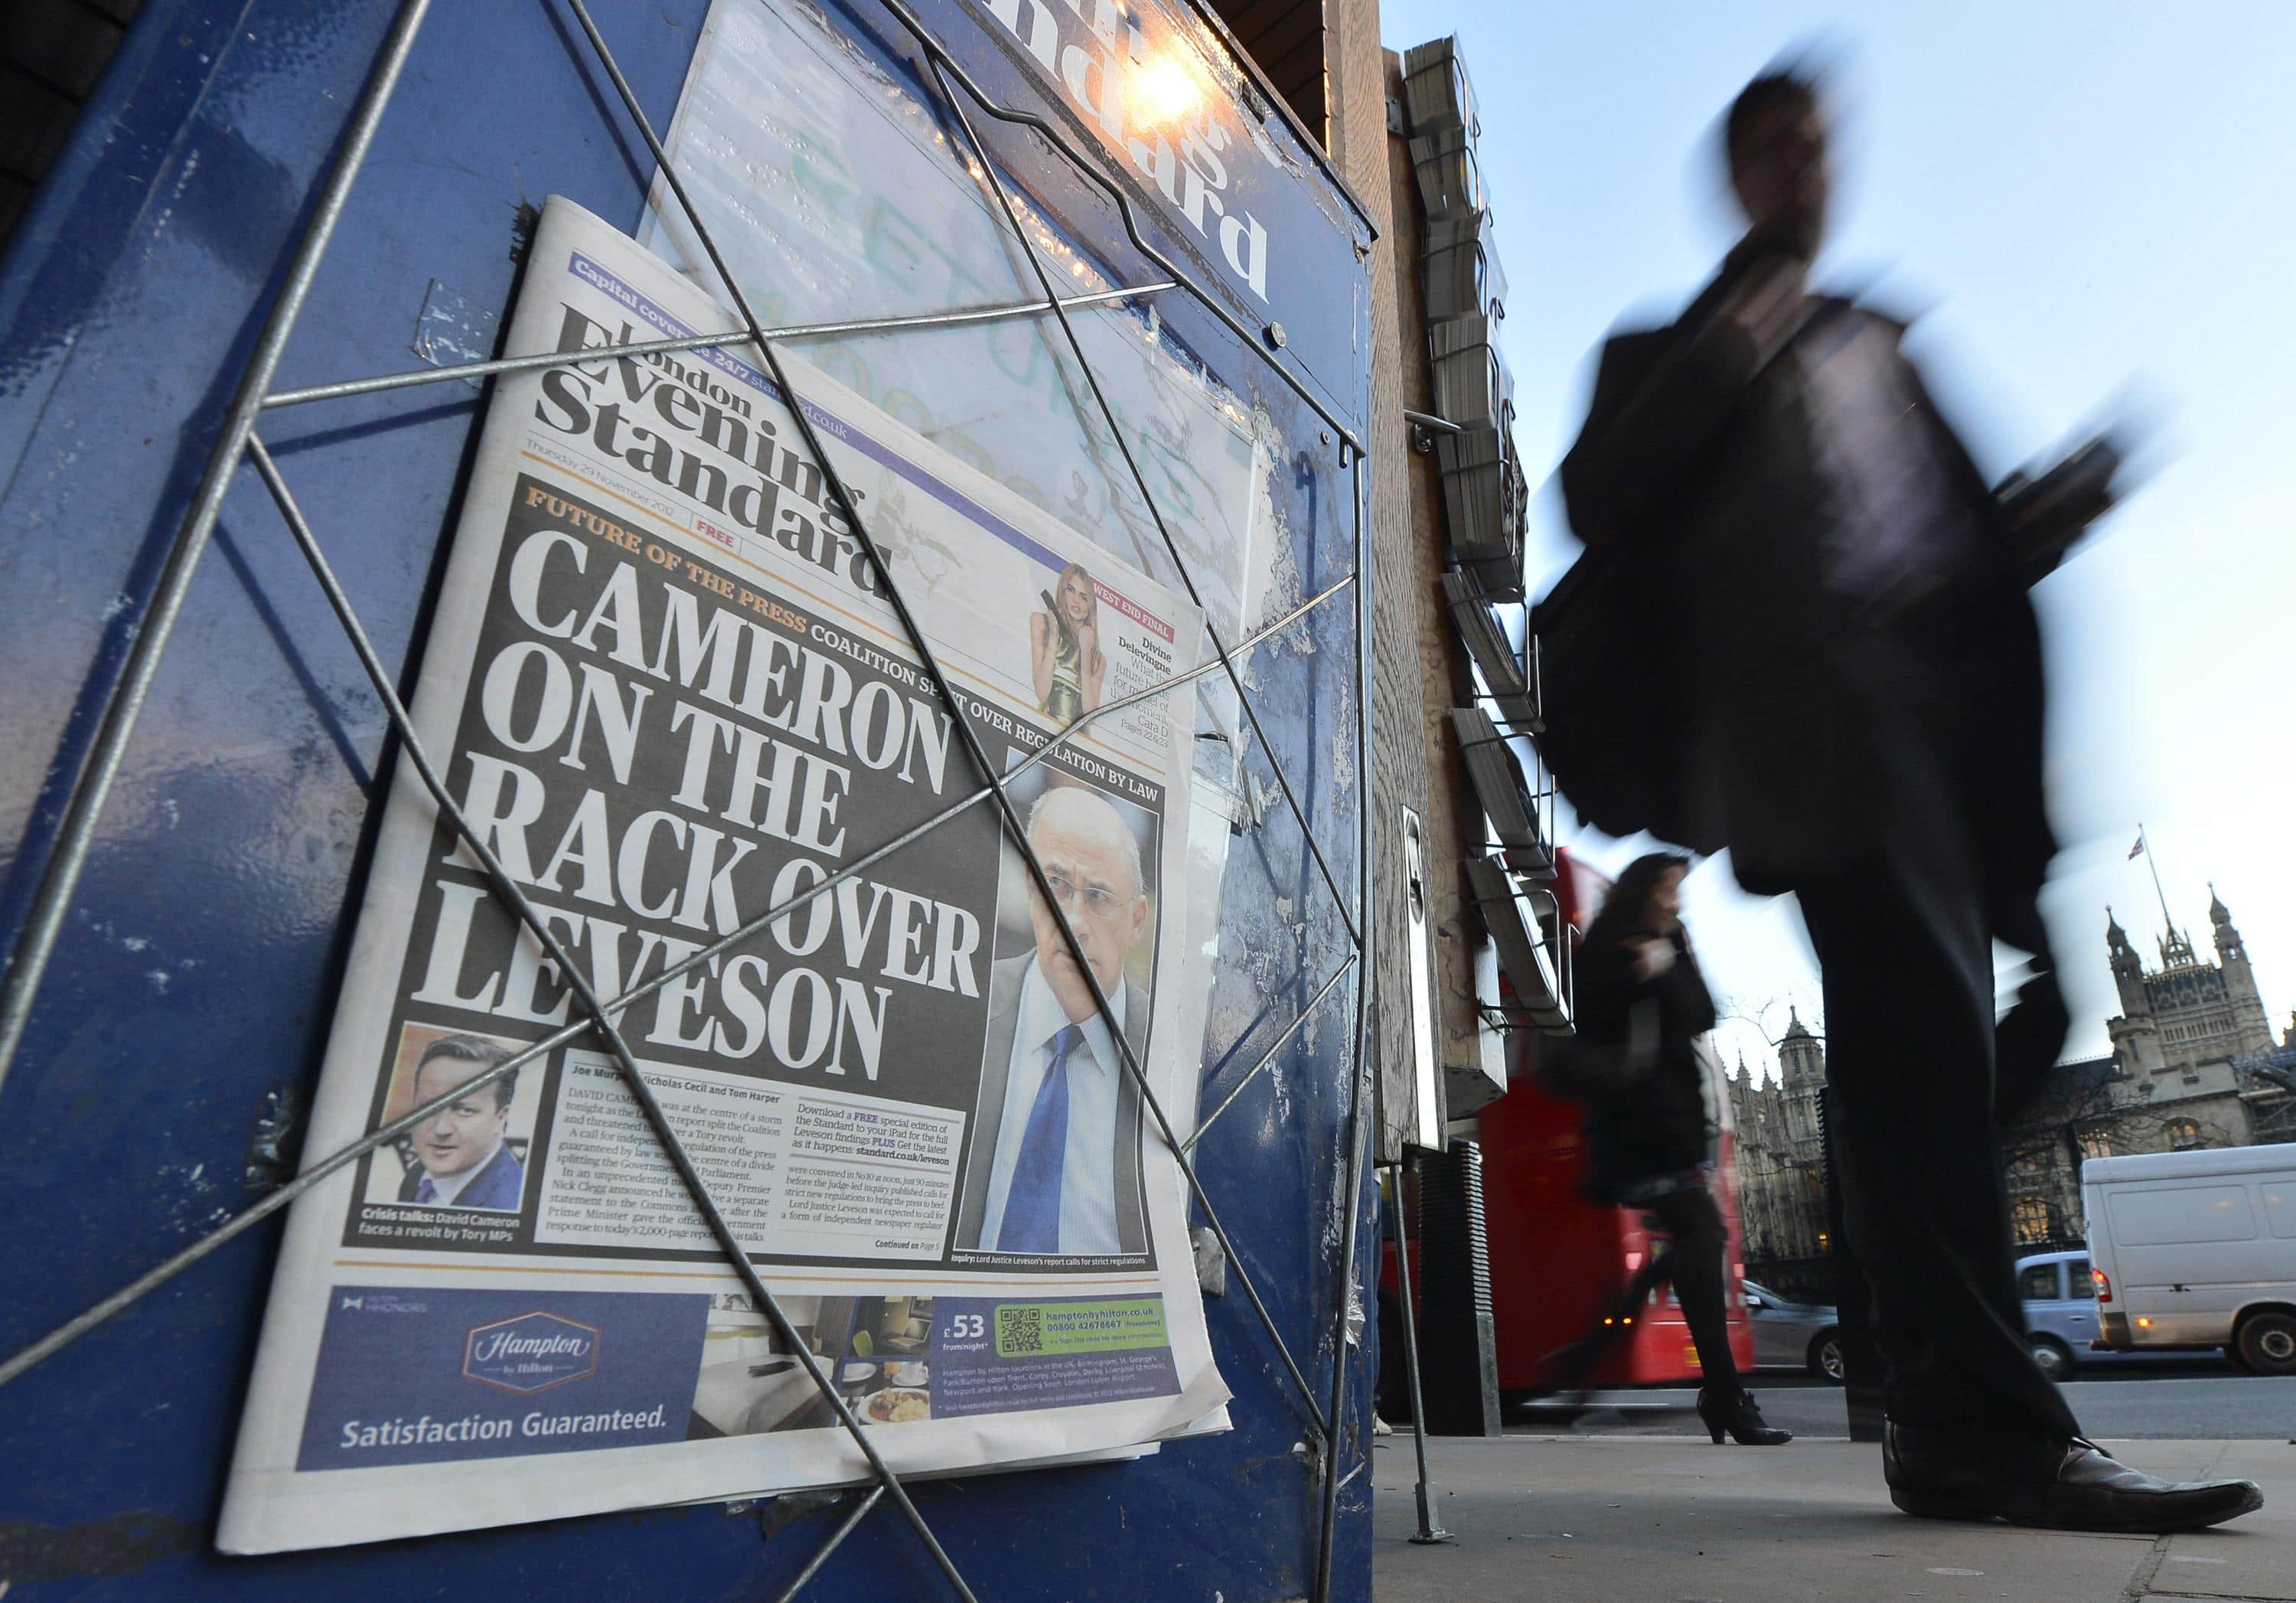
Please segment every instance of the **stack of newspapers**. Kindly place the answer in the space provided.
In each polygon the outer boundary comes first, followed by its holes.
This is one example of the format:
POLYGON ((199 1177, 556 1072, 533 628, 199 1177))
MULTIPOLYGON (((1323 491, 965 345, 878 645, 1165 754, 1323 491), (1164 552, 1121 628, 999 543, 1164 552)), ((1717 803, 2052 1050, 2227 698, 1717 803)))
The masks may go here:
POLYGON ((1485 209, 1466 216, 1431 219, 1426 226, 1422 265, 1427 315, 1431 323, 1472 315, 1503 316, 1507 291, 1506 277, 1498 257, 1489 210, 1485 209))
POLYGON ((1445 418, 1464 427, 1508 422, 1513 415, 1513 382, 1496 347, 1500 318, 1472 311, 1433 323, 1430 332, 1435 391, 1439 410, 1445 418))
POLYGON ((1435 438, 1454 557, 1488 595, 1513 600, 1522 594, 1523 536, 1528 506, 1527 481, 1513 450, 1513 382, 1498 350, 1497 331, 1505 312, 1505 284, 1476 155, 1480 128, 1474 94, 1455 36, 1414 46, 1405 57, 1405 106, 1411 123, 1411 152, 1425 217, 1422 243, 1422 270, 1439 413, 1449 425, 1435 438))
POLYGON ((1572 1023, 1566 973, 1567 940, 1562 936, 1559 916, 1538 917, 1518 883, 1496 859, 1479 858, 1467 860, 1466 868, 1471 892, 1492 937, 1511 991, 1509 1014, 1521 1021, 1548 1031, 1567 1031, 1572 1023))
POLYGON ((1474 92, 1456 36, 1417 45, 1405 54, 1403 100, 1423 220, 1421 267, 1439 428, 1430 428, 1439 472, 1451 568, 1442 578, 1445 604, 1474 667, 1476 703, 1448 713, 1461 759, 1488 823, 1486 837, 1464 864, 1468 892, 1489 931, 1508 994, 1485 1001, 1512 1024, 1566 1032, 1570 1027, 1568 927, 1551 884, 1560 871, 1554 839, 1554 793, 1532 737, 1545 728, 1537 639, 1529 629, 1524 566, 1529 487, 1513 442, 1513 383, 1499 346, 1508 287, 1477 156, 1480 127, 1474 92))
POLYGON ((1456 571, 1442 575, 1445 596, 1453 621, 1501 719, 1517 731, 1536 733, 1545 727, 1538 685, 1537 637, 1526 633, 1524 649, 1519 653, 1511 642, 1494 604, 1468 572, 1456 571))
POLYGON ((1480 707, 1454 708, 1450 716, 1469 777, 1495 836, 1515 872, 1541 882, 1554 877, 1555 865, 1548 836, 1551 831, 1551 787, 1530 785, 1510 740, 1480 707))

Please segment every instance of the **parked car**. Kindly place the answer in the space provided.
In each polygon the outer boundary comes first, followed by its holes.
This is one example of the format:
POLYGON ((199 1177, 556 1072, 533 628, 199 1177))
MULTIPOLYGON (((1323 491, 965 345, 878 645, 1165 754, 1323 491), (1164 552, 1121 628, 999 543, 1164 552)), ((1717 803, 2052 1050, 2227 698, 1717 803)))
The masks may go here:
MULTIPOLYGON (((2191 1358, 2191 1352, 2117 1352, 2092 1347, 2098 1330, 2096 1302, 2091 1293, 2091 1264, 2087 1253, 2066 1251, 2028 1255, 2016 1262, 2017 1287, 2035 1360, 2053 1380, 2065 1380, 2084 1366, 2191 1358)), ((1834 1307, 1792 1302, 1752 1280, 1742 1283, 1759 1369, 1793 1369, 1837 1384, 1843 1378, 1838 1314, 1834 1307)))
POLYGON ((2099 1357, 2091 1345, 2097 1333, 2095 1303, 2092 1289, 2089 1258, 2086 1253, 2063 1252, 2030 1255, 2018 1260, 2015 1268, 2017 1292, 2022 1304, 2025 1324, 2035 1361, 2053 1381, 2070 1378, 2079 1362, 2099 1357))
POLYGON ((1756 1368, 1802 1369, 1817 1377, 1837 1384, 1842 1382, 1842 1355, 1836 1309, 1829 1306, 1793 1303, 1748 1279, 1742 1284, 1754 1342, 1756 1368))
POLYGON ((2192 1360, 2196 1355, 2193 1351, 2113 1351, 2095 1345, 2100 1331, 2099 1314, 2090 1254, 2078 1250, 2026 1255, 2016 1262, 2017 1287, 2035 1360, 2052 1380, 2063 1381, 2081 1368, 2192 1360))
POLYGON ((2256 1374, 2296 1376, 2296 1143, 2091 1159, 2081 1174, 2102 1341, 2118 1352, 2221 1346, 2232 1360, 2256 1374))

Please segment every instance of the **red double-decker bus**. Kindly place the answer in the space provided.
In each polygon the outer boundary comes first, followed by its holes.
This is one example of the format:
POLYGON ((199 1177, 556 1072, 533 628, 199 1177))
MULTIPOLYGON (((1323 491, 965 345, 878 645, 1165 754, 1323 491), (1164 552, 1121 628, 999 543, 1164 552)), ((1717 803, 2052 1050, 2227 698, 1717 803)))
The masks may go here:
MULTIPOLYGON (((1580 1195, 1586 1171, 1582 1105, 1545 1096, 1528 1071, 1538 1037, 1518 1032, 1509 1037, 1510 1089, 1479 1115, 1498 1376, 1502 1396, 1534 1393, 1554 1385, 1546 1359, 1587 1333, 1660 1240, 1638 1209, 1595 1204, 1580 1195)), ((1668 1287, 1628 1316, 1632 1323, 1587 1378, 1590 1385, 1611 1386, 1695 1382, 1701 1367, 1680 1309, 1668 1287)), ((1751 1368, 1752 1338, 1742 1297, 1742 1261, 1728 1092, 1717 1070, 1711 1096, 1721 1131, 1714 1192, 1729 1231, 1728 1311, 1733 1354, 1742 1369, 1751 1368)), ((1554 888, 1571 941, 1581 937, 1611 882, 1565 851, 1554 888)))

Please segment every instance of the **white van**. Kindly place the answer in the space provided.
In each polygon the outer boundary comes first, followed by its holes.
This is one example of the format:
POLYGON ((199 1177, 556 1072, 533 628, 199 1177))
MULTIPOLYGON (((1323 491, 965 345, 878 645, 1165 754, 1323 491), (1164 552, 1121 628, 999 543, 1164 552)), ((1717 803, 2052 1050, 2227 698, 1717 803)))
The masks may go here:
POLYGON ((2259 1375, 2296 1375, 2296 1143, 2088 1159, 2082 1167, 2082 1182, 2100 1328, 2098 1345, 2118 1351, 2221 1346, 2234 1362, 2259 1375))

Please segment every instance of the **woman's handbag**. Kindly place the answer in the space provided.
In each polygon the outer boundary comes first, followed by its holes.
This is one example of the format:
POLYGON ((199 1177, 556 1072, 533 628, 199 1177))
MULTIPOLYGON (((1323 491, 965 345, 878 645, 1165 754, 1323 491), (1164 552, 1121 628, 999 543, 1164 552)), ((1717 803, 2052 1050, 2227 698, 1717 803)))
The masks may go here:
POLYGON ((1533 1080, 1547 1095, 1567 1100, 1601 1100, 1631 1089, 1649 1075, 1657 1060, 1660 1044, 1660 1019, 1656 997, 1640 999, 1630 1007, 1622 1023, 1614 1029, 1587 1032, 1570 1037, 1540 1037, 1531 1053, 1533 1080))

